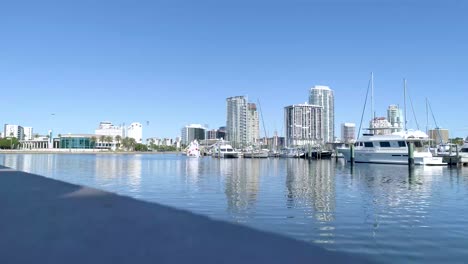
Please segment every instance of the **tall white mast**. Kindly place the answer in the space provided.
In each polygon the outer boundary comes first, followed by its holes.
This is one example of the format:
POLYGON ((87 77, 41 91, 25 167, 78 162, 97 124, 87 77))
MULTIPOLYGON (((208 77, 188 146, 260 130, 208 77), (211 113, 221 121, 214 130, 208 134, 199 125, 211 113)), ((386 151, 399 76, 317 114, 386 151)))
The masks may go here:
POLYGON ((407 119, 406 102, 406 80, 404 77, 403 81, 404 79, 404 131, 407 131, 407 119))
MULTIPOLYGON (((375 113, 374 110, 374 83, 373 72, 371 72, 371 128, 374 128, 375 113)), ((376 131, 372 130, 372 134, 374 134, 374 132, 376 131)))

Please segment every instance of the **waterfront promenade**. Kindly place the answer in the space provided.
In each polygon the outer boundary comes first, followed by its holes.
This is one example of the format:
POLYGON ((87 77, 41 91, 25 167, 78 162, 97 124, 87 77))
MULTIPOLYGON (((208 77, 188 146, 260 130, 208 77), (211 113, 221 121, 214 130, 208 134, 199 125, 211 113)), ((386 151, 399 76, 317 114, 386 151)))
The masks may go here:
POLYGON ((62 182, 36 175, 14 170, 0 166, 0 263, 370 263, 360 257, 337 252, 331 252, 307 243, 237 225, 214 220, 188 212, 153 203, 145 202, 103 191, 62 182))

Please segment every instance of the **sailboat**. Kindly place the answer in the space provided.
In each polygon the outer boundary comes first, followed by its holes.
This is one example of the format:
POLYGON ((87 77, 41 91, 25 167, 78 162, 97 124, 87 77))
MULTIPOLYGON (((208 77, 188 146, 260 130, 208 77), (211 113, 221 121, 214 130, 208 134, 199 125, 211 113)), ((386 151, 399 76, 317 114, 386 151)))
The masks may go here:
MULTIPOLYGON (((443 162, 441 157, 434 157, 427 146, 430 140, 427 134, 418 130, 407 130, 405 124, 405 130, 400 132, 394 132, 389 135, 376 135, 375 133, 376 129, 370 128, 371 133, 365 133, 354 143, 355 163, 373 163, 396 164, 408 164, 408 146, 411 142, 415 146, 414 153, 414 161, 415 165, 447 165, 443 162)), ((349 147, 347 148, 338 148, 337 151, 343 155, 346 160, 350 161, 351 157, 351 152, 349 147)), ((371 74, 372 104, 371 103, 373 109, 373 74, 371 74)), ((406 79, 404 82, 405 104, 405 116, 406 114, 406 79)), ((374 118, 374 114, 372 112, 372 118, 374 118)))

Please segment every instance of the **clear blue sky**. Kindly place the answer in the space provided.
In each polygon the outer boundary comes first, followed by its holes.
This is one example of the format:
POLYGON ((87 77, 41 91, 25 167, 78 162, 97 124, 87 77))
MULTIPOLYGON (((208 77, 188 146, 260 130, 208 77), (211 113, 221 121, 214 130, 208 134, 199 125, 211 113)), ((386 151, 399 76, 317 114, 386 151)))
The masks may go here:
MULTIPOLYGON (((425 96, 429 99, 440 127, 449 128, 452 136, 466 137, 468 133, 467 103, 468 92, 468 4, 464 1, 369 1, 322 0, 318 1, 214 1, 156 1, 83 0, 77 1, 17 1, 0 2, 0 78, 1 100, 0 122, 33 126, 36 132, 44 133, 51 127, 58 133, 93 133, 100 121, 108 120, 117 124, 138 121, 144 124, 144 137, 174 137, 179 135, 181 126, 191 123, 209 124, 211 129, 224 125, 226 117, 226 97, 246 94, 254 102, 260 99, 266 126, 270 136, 276 128, 282 135, 284 106, 308 101, 308 89, 317 84, 330 86, 335 92, 336 136, 340 134, 340 122, 359 122, 371 70, 375 75, 375 101, 377 116, 384 116, 389 104, 403 104, 402 79, 406 77, 421 129, 425 128, 425 96)), ((415 128, 414 117, 409 124, 415 128)))

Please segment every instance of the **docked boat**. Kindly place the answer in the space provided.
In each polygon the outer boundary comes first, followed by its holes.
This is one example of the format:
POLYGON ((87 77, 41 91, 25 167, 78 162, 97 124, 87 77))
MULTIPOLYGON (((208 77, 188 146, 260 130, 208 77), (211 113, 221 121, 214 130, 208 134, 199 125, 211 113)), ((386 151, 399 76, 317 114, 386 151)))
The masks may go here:
POLYGON ((190 143, 185 152, 186 156, 188 157, 192 157, 199 158, 201 156, 199 144, 197 140, 195 140, 190 143))
MULTIPOLYGON (((379 135, 365 134, 356 141, 354 145, 355 162, 360 163, 373 163, 396 164, 408 164, 408 143, 413 142, 415 147, 414 152, 414 161, 415 165, 447 165, 443 162, 442 157, 434 157, 427 146, 430 140, 426 133, 419 131, 411 131, 395 132, 389 135, 379 135)), ((336 149, 339 153, 343 154, 344 158, 349 161, 351 156, 350 147, 336 149)))
POLYGON ((218 158, 237 158, 240 156, 238 151, 237 151, 229 144, 223 141, 224 142, 220 142, 215 145, 212 150, 212 156, 218 158))
POLYGON ((465 141, 465 142, 461 148, 459 152, 460 160, 461 163, 463 164, 467 164, 468 162, 468 141, 465 141))
POLYGON ((243 157, 246 158, 268 158, 269 156, 269 150, 259 149, 261 150, 248 150, 243 152, 243 157))
POLYGON ((280 153, 280 155, 279 156, 283 158, 302 158, 305 156, 305 152, 301 149, 297 148, 284 148, 280 153))

